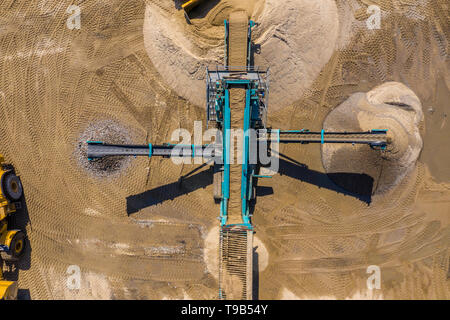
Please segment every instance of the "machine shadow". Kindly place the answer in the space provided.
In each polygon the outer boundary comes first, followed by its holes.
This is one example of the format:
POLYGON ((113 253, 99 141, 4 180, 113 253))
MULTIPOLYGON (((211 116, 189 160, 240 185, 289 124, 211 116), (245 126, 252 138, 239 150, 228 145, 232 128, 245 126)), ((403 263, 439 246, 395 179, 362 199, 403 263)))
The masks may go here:
POLYGON ((201 19, 206 17, 211 10, 221 2, 221 0, 208 0, 210 1, 205 1, 200 5, 191 10, 189 14, 191 19, 201 19))
MULTIPOLYGON (((213 183, 213 175, 212 168, 202 171, 193 175, 188 176, 184 176, 175 182, 152 189, 139 194, 130 196, 126 198, 127 206, 127 212, 128 216, 148 207, 162 203, 168 200, 172 200, 180 196, 188 194, 201 188, 204 188, 213 183)), ((193 172, 203 167, 202 166, 190 172, 193 172)))
POLYGON ((328 174, 309 169, 306 165, 279 158, 279 174, 288 176, 295 179, 323 188, 331 190, 341 194, 347 195, 355 198, 370 205, 372 198, 372 191, 374 183, 374 179, 370 176, 366 174, 348 173, 330 173, 328 174), (341 185, 345 186, 345 188, 339 186, 334 181, 338 182, 341 185))
POLYGON ((253 280, 252 295, 254 300, 259 300, 259 256, 256 250, 257 250, 258 247, 254 247, 253 250, 253 280))
POLYGON ((250 59, 250 65, 254 66, 255 64, 255 55, 257 55, 261 54, 261 45, 259 44, 255 44, 252 40, 251 44, 250 59))
MULTIPOLYGON (((205 18, 210 11, 218 4, 222 1, 220 0, 210 0, 208 1, 204 1, 200 4, 193 8, 189 13, 189 18, 192 19, 200 19, 205 18)), ((177 10, 182 10, 182 5, 187 1, 180 0, 174 0, 174 5, 177 10)))
MULTIPOLYGON (((367 174, 347 173, 331 173, 327 174, 310 169, 305 165, 290 159, 290 161, 280 158, 279 161, 279 174, 288 176, 295 179, 323 188, 335 191, 335 192, 356 198, 370 205, 374 179, 367 174), (334 181, 345 187, 338 186, 334 181)), ((188 194, 198 189, 207 187, 213 183, 213 173, 211 168, 192 175, 191 174, 205 166, 202 165, 181 178, 177 181, 172 183, 157 187, 139 194, 130 196, 126 198, 128 216, 136 213, 145 208, 162 203, 168 200, 172 200, 180 196, 188 194)), ((273 194, 273 187, 260 186, 256 185, 256 198, 251 204, 250 209, 252 213, 259 197, 273 194)))
POLYGON ((274 193, 272 187, 264 186, 258 186, 257 184, 256 189, 256 197, 262 197, 266 196, 271 195, 274 193))
POLYGON ((174 4, 176 9, 179 10, 183 9, 182 8, 182 4, 186 1, 182 0, 174 0, 174 4))
POLYGON ((31 300, 31 295, 29 289, 18 289, 17 300, 31 300))

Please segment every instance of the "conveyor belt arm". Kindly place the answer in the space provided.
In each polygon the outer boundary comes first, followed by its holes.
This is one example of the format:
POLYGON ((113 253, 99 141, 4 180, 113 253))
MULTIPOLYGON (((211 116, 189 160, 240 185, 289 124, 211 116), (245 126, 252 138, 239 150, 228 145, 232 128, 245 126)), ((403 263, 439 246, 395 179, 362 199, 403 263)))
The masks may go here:
POLYGON ((125 145, 109 144, 98 141, 88 141, 87 155, 89 159, 101 158, 111 156, 146 156, 151 157, 155 156, 168 157, 206 157, 204 158, 212 157, 219 151, 215 149, 214 145, 180 145, 172 144, 154 145, 150 144, 146 145, 125 145))
POLYGON ((320 132, 311 132, 307 130, 271 130, 267 130, 267 133, 260 131, 258 135, 258 140, 269 140, 281 143, 300 143, 304 144, 311 143, 342 143, 363 144, 367 144, 373 147, 377 147, 384 149, 389 142, 387 136, 387 130, 374 130, 366 132, 326 132, 323 130, 320 132))

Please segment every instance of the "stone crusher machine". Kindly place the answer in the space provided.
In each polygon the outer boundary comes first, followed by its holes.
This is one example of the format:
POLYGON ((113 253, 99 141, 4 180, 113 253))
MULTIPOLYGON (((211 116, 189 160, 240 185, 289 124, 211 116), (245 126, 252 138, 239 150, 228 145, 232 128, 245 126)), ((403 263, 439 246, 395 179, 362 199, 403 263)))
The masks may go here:
POLYGON ((276 130, 266 127, 269 87, 269 70, 251 65, 251 40, 252 28, 256 25, 242 12, 231 13, 229 20, 225 22, 225 66, 217 66, 212 69, 207 68, 206 81, 206 100, 207 126, 217 128, 221 138, 210 145, 176 145, 172 144, 154 145, 112 145, 97 141, 88 141, 88 158, 92 159, 110 156, 122 156, 203 157, 213 162, 214 199, 220 203, 219 299, 252 299, 253 283, 253 237, 254 229, 251 218, 251 202, 255 197, 255 187, 258 179, 267 177, 260 173, 264 169, 259 159, 252 161, 259 152, 262 145, 270 144, 269 152, 274 145, 280 143, 349 143, 366 144, 373 148, 385 149, 387 142, 386 130, 375 130, 367 132, 311 132, 307 130, 276 130), (237 132, 231 133, 233 129, 241 132, 241 144, 239 151, 234 140, 237 132), (235 153, 239 154, 238 161, 232 161, 235 153))

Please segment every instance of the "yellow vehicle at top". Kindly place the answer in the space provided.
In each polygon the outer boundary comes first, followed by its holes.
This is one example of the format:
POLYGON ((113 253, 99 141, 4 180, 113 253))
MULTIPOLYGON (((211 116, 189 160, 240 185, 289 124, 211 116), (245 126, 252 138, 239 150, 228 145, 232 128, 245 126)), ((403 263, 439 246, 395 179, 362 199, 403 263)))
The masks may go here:
POLYGON ((199 4, 205 1, 206 0, 190 0, 182 4, 182 8, 187 12, 188 12, 198 5, 199 4))
MULTIPOLYGON (((0 253, 2 261, 18 261, 24 252, 26 245, 26 237, 23 231, 10 228, 10 219, 20 207, 20 201, 23 195, 23 190, 21 182, 19 178, 15 173, 13 167, 4 163, 4 157, 0 154, 0 242, 0 253)), ((17 283, 13 281, 5 281, 0 267, 0 299, 15 299, 17 295, 17 283)))
POLYGON ((190 22, 189 12, 201 3, 206 2, 205 0, 189 0, 181 5, 181 6, 184 11, 185 16, 189 24, 190 22))

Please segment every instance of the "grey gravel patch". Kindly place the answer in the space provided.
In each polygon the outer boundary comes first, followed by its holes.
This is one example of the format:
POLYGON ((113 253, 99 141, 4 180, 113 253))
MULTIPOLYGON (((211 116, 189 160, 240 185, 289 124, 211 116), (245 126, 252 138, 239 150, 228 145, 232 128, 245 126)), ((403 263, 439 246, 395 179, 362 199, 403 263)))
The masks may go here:
POLYGON ((110 177, 118 174, 130 164, 132 158, 123 156, 107 157, 98 159, 88 160, 87 153, 87 141, 100 141, 112 144, 132 144, 129 131, 117 122, 112 120, 104 120, 89 124, 79 138, 75 153, 75 157, 79 165, 95 177, 101 178, 110 177))

